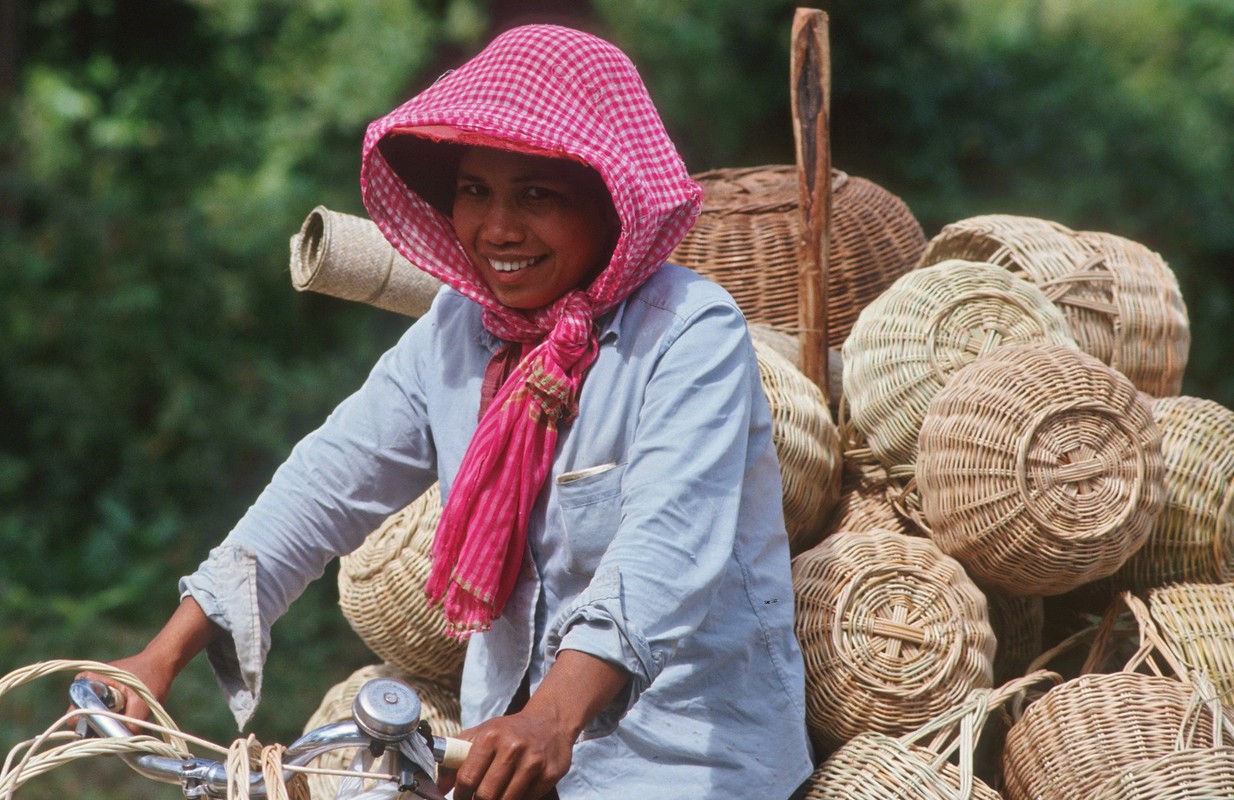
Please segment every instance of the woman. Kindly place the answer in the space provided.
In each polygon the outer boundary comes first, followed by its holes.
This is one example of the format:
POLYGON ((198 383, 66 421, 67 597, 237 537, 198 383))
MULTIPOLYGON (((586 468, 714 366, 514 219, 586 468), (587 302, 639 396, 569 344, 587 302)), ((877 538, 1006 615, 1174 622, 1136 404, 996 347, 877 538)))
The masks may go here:
POLYGON ((556 788, 561 797, 716 797, 742 791, 787 798, 812 771, 804 720, 804 670, 792 628, 793 598, 769 413, 743 318, 727 292, 686 270, 663 262, 697 217, 700 199, 634 67, 617 48, 588 34, 553 26, 527 26, 501 35, 473 59, 368 128, 360 182, 369 214, 400 253, 447 284, 427 314, 380 360, 363 386, 297 447, 244 518, 194 575, 182 580, 182 605, 142 654, 120 661, 162 697, 185 662, 204 647, 242 725, 258 700, 269 626, 330 560, 359 546, 366 534, 437 480, 445 500, 427 592, 443 604, 452 633, 469 639, 462 689, 464 735, 474 746, 456 776, 455 798, 538 798, 556 788))

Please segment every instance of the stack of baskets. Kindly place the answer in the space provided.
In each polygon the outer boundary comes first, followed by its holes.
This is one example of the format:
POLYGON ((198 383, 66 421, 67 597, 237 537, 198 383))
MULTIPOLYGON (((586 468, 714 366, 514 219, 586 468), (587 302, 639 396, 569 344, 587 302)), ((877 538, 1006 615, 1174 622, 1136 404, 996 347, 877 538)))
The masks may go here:
MULTIPOLYGON (((703 217, 673 257, 724 284, 749 316, 782 469, 797 605, 797 630, 808 672, 807 710, 820 765, 806 797, 998 798, 1100 797, 1104 800, 1234 799, 1234 740, 1222 739, 1229 714, 1213 697, 1234 695, 1234 545, 1234 413, 1210 401, 1178 396, 1190 335, 1178 285, 1162 258, 1136 243, 1106 233, 1076 232, 1050 221, 994 214, 953 223, 927 243, 904 203, 865 181, 837 173, 827 340, 843 348, 842 392, 830 403, 796 368, 798 214, 796 172, 789 166, 702 173, 706 202, 703 217), (1050 692, 1027 691, 1051 645, 1089 620, 1057 617, 1041 599, 1085 590, 1139 611, 1131 589, 1151 597, 1151 612, 1135 616, 1143 646, 1121 671, 1102 673, 1098 656, 1050 692), (994 707, 1015 694, 1014 713, 992 728, 998 740, 982 757, 974 733, 994 707), (1205 795, 1169 782, 1184 773, 1210 788, 1205 795)), ((439 501, 429 494, 376 530, 340 573, 340 599, 350 622, 391 673, 403 674, 428 694, 441 688, 444 730, 455 724, 461 646, 443 635, 441 613, 427 608, 422 590, 439 501)), ((1124 614, 1106 613, 1093 654, 1107 646, 1124 614)))

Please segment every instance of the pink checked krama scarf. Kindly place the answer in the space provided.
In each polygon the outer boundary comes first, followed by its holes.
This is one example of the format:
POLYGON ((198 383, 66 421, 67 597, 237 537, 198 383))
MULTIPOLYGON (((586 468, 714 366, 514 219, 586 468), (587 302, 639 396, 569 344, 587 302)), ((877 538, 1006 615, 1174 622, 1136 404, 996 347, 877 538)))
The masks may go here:
POLYGON ((506 342, 534 345, 499 389, 480 420, 447 499, 435 538, 433 567, 426 588, 431 600, 442 601, 450 632, 461 637, 490 628, 512 592, 523 561, 529 516, 550 472, 560 421, 573 417, 582 380, 598 349, 594 320, 620 303, 657 270, 693 224, 701 205, 701 188, 689 176, 633 64, 618 48, 594 36, 557 26, 526 26, 502 34, 474 58, 368 128, 364 143, 361 185, 367 211, 396 249, 411 261, 482 306, 485 329, 506 342), (622 227, 610 262, 588 288, 569 292, 547 306, 527 313, 500 305, 468 259, 448 219, 398 177, 377 146, 385 136, 410 135, 575 159, 598 171, 609 190, 622 227))

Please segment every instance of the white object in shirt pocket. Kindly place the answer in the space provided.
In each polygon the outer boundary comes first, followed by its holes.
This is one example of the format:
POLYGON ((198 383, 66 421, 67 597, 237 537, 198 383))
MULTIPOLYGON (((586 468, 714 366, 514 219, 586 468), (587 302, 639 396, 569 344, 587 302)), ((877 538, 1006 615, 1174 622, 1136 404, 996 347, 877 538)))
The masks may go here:
POLYGON ((621 485, 626 466, 611 463, 559 474, 555 480, 565 539, 568 561, 567 569, 573 574, 592 575, 601 558, 614 537, 621 519, 621 485))

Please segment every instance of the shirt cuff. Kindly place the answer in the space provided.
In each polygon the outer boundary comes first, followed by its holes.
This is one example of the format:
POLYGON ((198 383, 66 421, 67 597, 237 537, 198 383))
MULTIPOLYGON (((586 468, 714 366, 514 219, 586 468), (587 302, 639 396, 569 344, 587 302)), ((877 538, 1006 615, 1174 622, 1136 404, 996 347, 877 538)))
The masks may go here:
POLYGON ((240 729, 244 728, 260 701, 264 661, 270 645, 269 627, 262 622, 257 599, 257 562, 255 554, 248 548, 222 544, 213 550, 194 574, 181 579, 179 586, 181 599, 191 595, 210 620, 221 627, 227 635, 219 637, 206 648, 207 659, 240 729))
POLYGON ((546 640, 546 662, 550 668, 560 650, 579 650, 624 669, 630 677, 627 689, 622 692, 591 721, 579 737, 582 741, 611 734, 621 720, 663 668, 665 654, 653 650, 646 640, 625 616, 622 599, 622 579, 620 568, 616 565, 601 568, 595 575, 587 590, 561 612, 548 630, 546 640))

